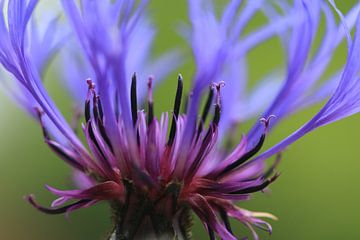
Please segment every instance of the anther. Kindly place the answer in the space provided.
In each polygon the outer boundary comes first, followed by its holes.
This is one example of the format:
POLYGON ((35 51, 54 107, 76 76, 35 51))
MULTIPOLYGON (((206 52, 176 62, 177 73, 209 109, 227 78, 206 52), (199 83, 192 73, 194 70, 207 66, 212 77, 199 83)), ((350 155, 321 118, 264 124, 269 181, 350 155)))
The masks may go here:
POLYGON ((104 121, 104 117, 102 103, 100 97, 101 96, 97 96, 98 109, 100 118, 103 122, 104 121))
POLYGON ((267 179, 262 183, 258 185, 250 187, 237 191, 232 192, 229 194, 248 194, 264 190, 265 188, 277 179, 280 175, 279 172, 272 177, 273 178, 267 179))
POLYGON ((86 81, 86 82, 88 85, 89 90, 94 90, 95 88, 95 84, 89 77, 86 81))
POLYGON ((90 110, 90 99, 91 95, 93 92, 95 88, 95 85, 91 79, 87 79, 86 82, 88 85, 88 89, 87 98, 85 102, 85 121, 87 122, 89 121, 91 117, 90 110))
POLYGON ((152 86, 153 78, 154 77, 150 76, 148 82, 148 125, 149 125, 153 122, 154 114, 153 97, 152 90, 152 86))
POLYGON ((228 166, 218 174, 218 177, 221 177, 237 168, 239 166, 243 164, 250 159, 260 151, 264 143, 267 132, 268 134, 268 129, 270 122, 271 119, 275 117, 274 115, 271 115, 267 118, 261 118, 259 122, 264 123, 265 129, 259 140, 255 146, 243 155, 237 160, 228 166))
POLYGON ((229 232, 229 233, 233 234, 230 221, 227 213, 226 210, 222 209, 224 208, 219 208, 219 214, 226 228, 229 232))
POLYGON ((208 225, 207 226, 209 237, 210 240, 216 240, 215 233, 213 229, 208 225))
POLYGON ((276 118, 276 116, 274 115, 270 115, 266 118, 264 118, 264 117, 260 119, 260 122, 264 125, 265 129, 265 133, 267 134, 269 130, 270 122, 270 121, 272 118, 276 118))
POLYGON ((70 154, 69 150, 68 150, 60 145, 58 143, 48 139, 45 140, 45 141, 52 150, 53 151, 62 159, 69 164, 80 171, 85 171, 85 170, 84 166, 77 161, 72 154, 70 154))
POLYGON ((274 172, 277 167, 281 161, 282 157, 282 152, 279 152, 276 156, 274 163, 270 166, 268 170, 263 174, 262 178, 265 179, 269 178, 274 172))
POLYGON ((202 113, 200 122, 198 127, 197 138, 198 138, 203 129, 203 125, 204 125, 208 115, 211 105, 213 101, 214 91, 211 84, 209 91, 207 99, 202 113))
POLYGON ((93 113, 94 117, 96 120, 99 119, 98 104, 97 105, 98 101, 98 97, 95 92, 94 90, 93 93, 93 113))
POLYGON ((36 107, 35 106, 35 110, 38 116, 39 121, 42 129, 43 135, 45 140, 49 140, 50 138, 49 134, 44 124, 43 119, 43 117, 42 119, 44 113, 43 112, 40 108, 36 107))
POLYGON ((114 106, 115 110, 115 116, 117 120, 119 120, 120 114, 119 99, 119 95, 117 90, 115 90, 114 102, 115 102, 114 106))
POLYGON ((213 123, 214 125, 218 125, 220 120, 221 108, 221 95, 220 93, 221 87, 225 86, 225 82, 222 81, 218 83, 213 83, 212 86, 217 92, 216 98, 216 102, 214 116, 213 123))
POLYGON ((172 124, 170 130, 169 138, 168 141, 168 145, 172 145, 173 142, 175 137, 177 124, 176 125, 179 114, 181 103, 183 87, 183 79, 181 75, 182 74, 179 74, 178 79, 178 83, 177 88, 174 105, 173 113, 172 124))
POLYGON ((69 205, 58 208, 46 208, 41 206, 36 203, 33 195, 29 195, 31 196, 27 196, 26 199, 30 204, 38 210, 44 213, 49 214, 60 214, 68 212, 71 209, 77 206, 78 206, 82 205, 91 201, 90 199, 83 199, 69 205))
POLYGON ((131 88, 131 109, 132 115, 133 123, 134 127, 137 121, 137 77, 135 72, 132 77, 131 88))

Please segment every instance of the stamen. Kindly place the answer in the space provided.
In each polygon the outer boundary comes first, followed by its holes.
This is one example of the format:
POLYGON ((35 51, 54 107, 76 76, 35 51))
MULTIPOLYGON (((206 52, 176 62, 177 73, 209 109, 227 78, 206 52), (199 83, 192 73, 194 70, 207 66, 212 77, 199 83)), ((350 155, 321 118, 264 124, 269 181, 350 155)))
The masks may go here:
POLYGON ((45 140, 49 140, 50 138, 50 137, 46 128, 43 122, 43 121, 42 117, 44 113, 43 112, 42 110, 36 107, 35 110, 37 113, 39 120, 42 130, 43 134, 45 140))
POLYGON ((204 106, 203 112, 201 118, 201 122, 204 123, 205 123, 207 117, 211 106, 211 104, 213 100, 214 92, 212 86, 210 86, 208 97, 206 101, 205 108, 204 106))
POLYGON ((90 97, 92 93, 95 88, 95 84, 93 83, 91 79, 87 79, 86 81, 88 85, 88 91, 87 98, 85 102, 85 119, 87 123, 89 121, 91 117, 90 110, 90 97))
POLYGON ((54 209, 50 208, 46 208, 41 206, 36 203, 33 195, 29 195, 31 196, 27 196, 26 199, 31 205, 40 211, 47 214, 60 214, 65 213, 70 209, 78 205, 81 205, 89 202, 92 200, 86 199, 80 200, 76 202, 63 207, 58 208, 54 209))
POLYGON ((104 117, 102 103, 100 98, 98 95, 97 102, 99 114, 101 121, 104 121, 104 117))
POLYGON ((202 131, 211 106, 211 104, 213 100, 214 92, 212 86, 210 86, 209 92, 205 105, 198 128, 197 135, 197 139, 202 131))
POLYGON ((275 115, 271 115, 266 118, 261 118, 260 121, 264 126, 265 127, 265 131, 264 131, 266 135, 268 133, 270 124, 270 120, 273 118, 277 118, 276 117, 275 115))
POLYGON ((96 139, 92 126, 93 122, 91 121, 89 121, 88 124, 88 130, 89 136, 92 141, 104 159, 106 159, 106 157, 102 150, 101 149, 97 140, 96 139))
POLYGON ((114 153, 114 150, 110 140, 107 134, 104 126, 102 121, 98 120, 98 124, 100 132, 101 135, 104 140, 109 147, 112 153, 114 153))
POLYGON ((182 112, 186 112, 188 107, 189 101, 189 96, 190 98, 189 94, 185 94, 184 99, 184 104, 182 106, 182 112))
POLYGON ((267 132, 268 134, 268 130, 269 124, 271 119, 275 117, 274 115, 271 115, 267 118, 262 118, 261 117, 260 122, 264 124, 265 128, 264 133, 261 135, 259 140, 257 144, 250 150, 243 155, 237 160, 231 164, 226 167, 226 168, 219 173, 217 177, 219 178, 232 171, 238 167, 239 166, 243 164, 250 159, 260 151, 264 143, 267 132))
POLYGON ((227 212, 222 208, 219 208, 219 213, 222 220, 225 225, 225 226, 229 233, 233 234, 231 226, 227 212))
POLYGON ((82 117, 82 113, 81 109, 78 108, 78 106, 74 106, 73 109, 73 114, 71 120, 70 125, 74 132, 77 134, 78 130, 78 123, 81 117, 82 117))
POLYGON ((213 122, 214 125, 218 125, 220 120, 220 115, 221 109, 220 105, 216 104, 215 109, 214 117, 213 122))
POLYGON ((119 120, 120 112, 119 101, 119 97, 118 92, 119 91, 115 90, 115 94, 114 98, 115 102, 114 106, 115 110, 115 116, 117 121, 119 120))
POLYGON ((152 86, 153 78, 154 77, 150 76, 148 82, 148 125, 149 125, 153 122, 154 114, 153 97, 152 90, 152 86))
POLYGON ((210 240, 216 240, 215 233, 213 229, 208 225, 207 226, 209 237, 210 240))
POLYGON ((182 74, 179 74, 178 79, 178 83, 177 88, 174 105, 173 113, 172 124, 170 130, 169 138, 168 141, 168 145, 172 145, 173 142, 175 137, 177 124, 176 124, 178 117, 180 109, 182 96, 183 86, 183 79, 181 75, 182 74))
POLYGON ((85 119, 87 123, 89 121, 91 117, 90 112, 90 100, 86 100, 85 105, 85 112, 84 110, 85 114, 85 119))
POLYGON ((267 179, 261 184, 256 186, 250 187, 237 191, 232 192, 229 194, 248 194, 264 190, 267 186, 276 180, 280 175, 279 172, 272 177, 273 178, 267 179))
POLYGON ((208 130, 204 138, 203 139, 201 146, 197 154, 197 155, 189 168, 186 179, 189 181, 191 181, 191 180, 201 166, 201 165, 203 162, 203 155, 210 144, 213 138, 213 135, 216 129, 216 127, 212 125, 211 125, 208 130))
POLYGON ((90 78, 86 80, 86 82, 88 85, 89 90, 91 90, 95 89, 95 84, 90 78))
POLYGON ((268 178, 269 177, 273 174, 275 169, 276 169, 280 162, 282 158, 282 152, 281 152, 276 155, 276 158, 274 162, 266 172, 264 173, 263 178, 264 179, 268 178))
POLYGON ((137 121, 137 77, 135 72, 132 77, 131 88, 131 108, 132 114, 133 124, 135 127, 135 125, 137 121))
POLYGON ((124 205, 121 208, 120 212, 120 216, 117 216, 121 219, 119 221, 120 223, 117 227, 117 232, 121 232, 122 229, 119 228, 123 228, 125 221, 125 220, 127 217, 128 212, 130 203, 130 201, 132 193, 132 183, 125 179, 124 178, 123 183, 124 184, 126 191, 126 196, 124 205))
MULTIPOLYGON (((112 170, 112 168, 111 164, 108 159, 104 153, 103 149, 100 147, 99 143, 96 138, 93 129, 93 123, 94 122, 90 121, 88 123, 88 133, 91 140, 92 141, 99 152, 104 161, 102 161, 109 170, 112 170)), ((112 151, 111 143, 109 146, 112 151)), ((107 141, 104 138, 105 142, 107 141)), ((109 139, 108 141, 110 142, 109 139)))
POLYGON ((73 167, 83 172, 85 171, 85 167, 80 164, 75 158, 71 156, 71 153, 69 153, 69 150, 63 147, 58 143, 52 140, 51 139, 49 134, 44 124, 42 119, 43 113, 39 108, 35 108, 36 112, 37 112, 40 123, 45 141, 45 142, 51 149, 53 151, 62 159, 73 167))
POLYGON ((62 159, 73 167, 83 172, 85 171, 85 169, 75 158, 71 156, 71 154, 66 152, 66 151, 70 151, 62 147, 57 143, 51 140, 47 139, 45 141, 52 150, 53 151, 62 159))
POLYGON ((98 97, 96 93, 95 92, 94 90, 93 93, 93 115, 96 120, 100 119, 99 118, 99 115, 97 103, 98 97))
POLYGON ((216 84, 217 83, 214 83, 212 84, 213 88, 215 88, 217 92, 216 99, 215 111, 214 115, 213 124, 218 125, 220 120, 221 106, 221 97, 220 93, 221 87, 225 86, 225 82, 222 81, 216 84))
POLYGON ((265 138, 265 133, 263 133, 260 138, 258 142, 255 147, 250 150, 243 155, 237 160, 229 165, 223 170, 219 173, 217 177, 220 178, 224 176, 226 174, 230 172, 250 159, 262 148, 265 138))
POLYGON ((89 79, 88 78, 87 82, 89 86, 89 90, 87 98, 85 105, 85 115, 86 121, 89 125, 89 134, 91 138, 100 152, 103 156, 105 159, 105 157, 100 148, 97 141, 96 140, 92 129, 92 125, 90 120, 91 116, 90 109, 90 95, 92 92, 93 96, 93 114, 95 121, 94 121, 98 126, 102 137, 112 152, 114 152, 113 149, 111 142, 107 134, 104 126, 103 111, 102 104, 100 98, 101 97, 97 95, 95 91, 95 84, 89 79))

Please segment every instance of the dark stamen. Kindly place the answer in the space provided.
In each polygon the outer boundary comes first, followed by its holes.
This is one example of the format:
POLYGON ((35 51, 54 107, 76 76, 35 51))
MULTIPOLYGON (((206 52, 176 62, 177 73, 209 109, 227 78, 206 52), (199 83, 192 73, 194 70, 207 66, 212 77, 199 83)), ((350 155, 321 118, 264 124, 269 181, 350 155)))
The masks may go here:
MULTIPOLYGON (((101 136, 109 147, 112 152, 113 152, 113 148, 110 140, 107 134, 104 126, 103 117, 103 113, 102 106, 100 98, 93 89, 93 115, 96 122, 99 128, 101 136)), ((91 127, 91 121, 90 123, 88 118, 87 122, 90 125, 89 130, 90 137, 91 137, 99 150, 101 152, 100 148, 95 138, 93 131, 91 127)), ((90 110, 88 109, 89 112, 87 117, 90 117, 90 110)), ((89 100, 88 108, 89 108, 90 108, 90 102, 89 100)))
POLYGON ((153 102, 149 102, 148 105, 148 125, 149 125, 153 122, 154 116, 154 109, 153 102))
POLYGON ((183 80, 181 75, 179 73, 178 79, 178 83, 177 88, 174 105, 173 114, 172 123, 171 127, 168 141, 168 145, 172 145, 172 143, 173 143, 177 128, 177 121, 179 114, 181 103, 183 87, 183 80))
POLYGON ((209 237, 210 240, 216 240, 215 233, 213 229, 208 225, 207 226, 209 237))
POLYGON ((104 160, 106 167, 108 167, 108 169, 112 169, 111 165, 106 157, 106 156, 100 146, 97 140, 96 139, 95 135, 93 131, 92 125, 92 121, 89 121, 88 124, 89 124, 88 129, 88 131, 90 138, 95 145, 101 155, 104 160))
POLYGON ((82 115, 82 111, 76 106, 75 105, 73 112, 73 114, 71 120, 70 125, 74 132, 75 133, 77 134, 78 132, 78 123, 80 119, 80 118, 82 115))
POLYGON ((49 140, 50 138, 49 134, 43 122, 42 115, 43 117, 43 113, 42 110, 36 107, 35 110, 37 113, 39 120, 42 130, 43 134, 45 140, 49 140))
POLYGON ((255 147, 254 147, 243 155, 237 160, 229 165, 223 170, 218 174, 218 178, 219 178, 230 172, 250 159, 256 154, 259 152, 263 145, 265 139, 266 133, 262 134, 258 142, 255 147))
POLYGON ((230 194, 248 194, 264 190, 266 187, 278 178, 279 174, 275 174, 272 178, 268 179, 265 180, 262 184, 251 187, 246 188, 238 191, 230 192, 230 194))
POLYGON ((209 90, 209 92, 205 105, 198 128, 197 133, 196 139, 197 141, 202 131, 207 117, 213 100, 214 92, 212 86, 211 86, 209 90))
POLYGON ((91 79, 87 79, 86 81, 88 85, 88 94, 87 98, 85 102, 85 119, 87 123, 89 121, 91 117, 90 108, 90 98, 91 94, 94 90, 95 89, 95 85, 92 81, 91 79))
POLYGON ((270 121, 271 119, 276 117, 275 115, 271 115, 266 118, 261 118, 260 121, 263 125, 264 123, 264 131, 255 147, 254 147, 242 156, 236 161, 229 165, 223 170, 218 174, 218 177, 221 177, 226 174, 230 172, 239 166, 243 164, 250 159, 259 152, 262 147, 265 140, 266 135, 268 132, 270 124, 270 121))
POLYGON ((225 226, 229 233, 233 234, 231 226, 227 212, 222 208, 219 208, 219 210, 220 216, 222 220, 225 225, 225 226))
POLYGON ((137 77, 135 72, 132 77, 131 88, 131 109, 132 115, 133 123, 134 127, 137 121, 137 77))
POLYGON ((97 102, 99 114, 101 121, 104 121, 104 117, 102 103, 100 98, 98 95, 97 102))
POLYGON ((114 95, 115 101, 115 106, 114 104, 115 110, 115 116, 117 120, 119 120, 120 112, 119 101, 119 97, 117 89, 115 92, 115 97, 114 95))
POLYGON ((221 109, 220 105, 216 104, 215 109, 214 117, 213 122, 214 125, 218 125, 220 120, 220 115, 221 109))
POLYGON ((47 140, 45 141, 52 150, 53 151, 62 159, 66 162, 68 163, 75 168, 81 171, 83 171, 85 170, 83 166, 75 159, 68 154, 67 154, 65 149, 61 149, 63 148, 57 143, 51 140, 47 140))
POLYGON ((148 126, 153 122, 154 116, 154 108, 152 92, 152 84, 153 78, 151 77, 149 77, 148 84, 148 122, 147 120, 148 126))
POLYGON ((121 208, 121 213, 119 217, 121 219, 119 220, 120 224, 118 224, 117 228, 117 232, 119 232, 123 231, 123 227, 125 222, 125 220, 127 216, 130 203, 130 201, 132 193, 132 183, 127 180, 125 180, 123 181, 126 191, 126 196, 124 205, 121 208))
POLYGON ((36 108, 35 109, 37 112, 42 129, 45 141, 52 150, 53 151, 62 159, 73 167, 81 171, 85 171, 85 168, 75 159, 69 155, 66 151, 69 151, 56 142, 51 140, 48 132, 43 122, 42 117, 43 112, 40 109, 36 108))
POLYGON ((214 92, 212 87, 210 87, 210 88, 207 100, 206 101, 205 108, 204 106, 203 112, 201 118, 201 122, 204 123, 205 123, 207 117, 213 100, 214 92))
POLYGON ((218 125, 220 121, 221 105, 221 97, 220 93, 221 87, 222 87, 226 84, 224 82, 220 82, 216 84, 214 82, 213 87, 214 88, 215 88, 217 92, 216 101, 214 116, 213 120, 213 124, 217 126, 218 125))
POLYGON ((31 205, 40 211, 47 214, 61 214, 66 212, 73 207, 77 206, 78 205, 86 203, 92 201, 88 199, 86 199, 80 200, 74 203, 56 209, 46 208, 41 206, 36 203, 33 196, 27 196, 26 198, 31 205))
POLYGON ((102 152, 100 147, 96 139, 95 135, 93 131, 92 125, 92 121, 88 122, 88 130, 89 136, 92 141, 95 145, 103 157, 105 158, 105 156, 102 152))
POLYGON ((85 119, 87 123, 89 121, 91 116, 90 113, 90 100, 86 100, 85 105, 85 112, 84 110, 85 114, 85 119))
POLYGON ((110 140, 107 134, 104 126, 102 121, 98 120, 98 122, 97 122, 99 127, 100 133, 102 137, 106 143, 109 147, 112 153, 114 153, 114 151, 110 140))
POLYGON ((184 100, 185 100, 183 105, 182 106, 182 112, 186 112, 188 107, 189 101, 189 94, 185 94, 184 100))
POLYGON ((96 120, 99 119, 99 115, 97 102, 97 98, 98 98, 95 92, 92 94, 94 94, 93 99, 93 115, 96 120))
POLYGON ((211 141, 213 138, 213 136, 216 126, 211 125, 208 130, 204 138, 200 148, 196 157, 191 165, 189 169, 189 172, 186 179, 191 180, 196 173, 197 171, 200 167, 203 161, 203 156, 209 146, 211 141))
POLYGON ((282 154, 281 152, 276 155, 276 158, 274 162, 264 174, 263 177, 265 179, 271 176, 272 175, 279 164, 282 158, 282 154))

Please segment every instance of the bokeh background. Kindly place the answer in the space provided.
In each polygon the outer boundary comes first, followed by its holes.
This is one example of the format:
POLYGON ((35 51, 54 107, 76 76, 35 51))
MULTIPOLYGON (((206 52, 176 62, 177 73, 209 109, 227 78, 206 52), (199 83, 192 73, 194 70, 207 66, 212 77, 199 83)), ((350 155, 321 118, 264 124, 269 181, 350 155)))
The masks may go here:
MULTIPOLYGON (((295 240, 314 239, 360 239, 359 223, 360 209, 360 186, 360 147, 359 142, 360 124, 360 116, 354 116, 319 129, 303 138, 291 146, 285 153, 280 168, 282 175, 271 187, 271 192, 264 194, 257 194, 252 201, 239 204, 243 207, 252 210, 270 212, 279 217, 279 221, 271 221, 274 231, 272 236, 261 234, 262 239, 291 239, 295 240)), ((83 209, 74 213, 67 219, 63 216, 49 216, 38 212, 22 199, 25 194, 34 193, 42 204, 47 205, 55 198, 42 187, 47 183, 60 188, 70 186, 70 168, 49 151, 43 140, 39 126, 29 118, 10 100, 0 92, 0 239, 29 239, 76 240, 80 239, 95 240, 102 239, 110 228, 109 210, 107 204, 100 204, 89 209, 83 209)), ((176 33, 180 22, 186 21, 186 0, 152 0, 150 12, 158 29, 158 35, 155 47, 155 54, 175 46, 186 49, 185 41, 176 33)), ((251 82, 261 79, 273 68, 285 65, 278 41, 274 39, 252 51, 249 56, 250 76, 251 82)), ((320 104, 291 117, 274 130, 264 148, 271 146, 307 121, 322 106, 320 104)), ((71 105, 67 93, 61 88, 54 70, 49 72, 46 82, 48 89, 64 113, 69 116, 71 105)), ((176 72, 156 90, 156 110, 171 110, 171 101, 166 100, 174 93, 176 72)), ((194 68, 190 60, 177 71, 183 74, 187 88, 194 68)), ((338 50, 332 67, 343 63, 346 56, 346 48, 344 44, 338 50)), ((206 239, 201 224, 195 220, 194 239, 206 239)), ((343 11, 347 11, 358 0, 341 0, 338 4, 343 11)), ((234 230, 241 235, 248 233, 245 228, 234 222, 234 230)), ((249 29, 264 20, 262 16, 256 16, 249 29)), ((244 125, 243 132, 252 123, 244 125)), ((188 58, 190 53, 185 51, 188 58)))

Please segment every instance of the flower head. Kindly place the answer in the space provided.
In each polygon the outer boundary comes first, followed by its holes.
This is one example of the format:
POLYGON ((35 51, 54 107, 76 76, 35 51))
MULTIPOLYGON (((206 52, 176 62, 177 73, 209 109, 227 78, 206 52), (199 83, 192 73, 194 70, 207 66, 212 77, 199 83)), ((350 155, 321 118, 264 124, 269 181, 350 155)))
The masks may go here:
MULTIPOLYGON (((184 31, 193 51, 196 67, 186 111, 180 112, 184 104, 183 77, 178 75, 171 113, 165 112, 158 118, 154 113, 153 88, 157 80, 175 69, 179 55, 174 52, 152 60, 147 59, 154 32, 145 10, 148 1, 99 1, 83 0, 80 6, 71 0, 62 0, 63 8, 76 34, 81 51, 72 53, 82 57, 82 67, 73 68, 75 63, 65 60, 62 70, 76 102, 83 97, 84 109, 76 113, 84 116, 82 128, 87 148, 81 141, 75 128, 78 118, 73 126, 67 122, 54 103, 42 83, 42 71, 66 38, 55 39, 51 33, 56 29, 56 20, 51 22, 44 36, 37 36, 29 23, 37 1, 9 0, 7 13, 0 18, 0 63, 12 76, 12 85, 7 89, 25 110, 38 120, 42 128, 45 142, 57 155, 74 168, 74 177, 78 190, 60 190, 50 186, 45 187, 58 197, 49 208, 41 207, 32 195, 26 198, 36 209, 49 214, 69 213, 77 209, 91 206, 101 201, 110 201, 113 210, 115 227, 112 235, 113 239, 141 239, 154 237, 188 239, 190 209, 200 218, 212 240, 217 235, 223 239, 236 239, 230 226, 229 217, 237 219, 252 231, 254 238, 258 238, 254 226, 271 233, 271 226, 261 218, 277 219, 269 213, 252 212, 238 207, 236 202, 249 200, 253 193, 265 190, 279 175, 275 168, 285 147, 314 129, 358 112, 360 108, 359 56, 360 38, 358 30, 352 40, 349 31, 355 24, 360 27, 358 16, 359 6, 355 6, 346 17, 333 5, 341 17, 341 24, 337 25, 330 7, 324 1, 296 0, 292 6, 281 0, 277 6, 258 0, 245 2, 243 8, 240 0, 231 0, 218 18, 210 1, 189 1, 189 15, 191 27, 184 31), (263 80, 253 93, 246 93, 246 56, 251 49, 275 35, 282 39, 287 58, 286 78, 281 86, 273 81, 263 80), (328 96, 331 96, 322 109, 305 125, 275 146, 258 155, 270 130, 285 117, 328 96), (349 45, 349 54, 346 65, 320 87, 319 82, 335 49, 345 36, 349 45), (233 149, 222 147, 234 125, 259 114, 271 99, 270 105, 250 130, 233 149), (269 22, 248 34, 244 34, 244 27, 258 10, 269 16, 269 22), (325 16, 327 27, 321 46, 314 55, 310 55, 321 14, 325 16), (266 167, 265 160, 278 154, 271 167, 266 167), (86 79, 75 79, 85 73, 92 77, 86 79), (145 79, 144 74, 154 73, 145 79), (264 96, 270 97, 261 104, 264 96), (144 102, 145 110, 140 108, 144 102)), ((4 8, 4 1, 0 0, 0 6, 4 8)), ((66 46, 74 50, 74 46, 66 46)))

